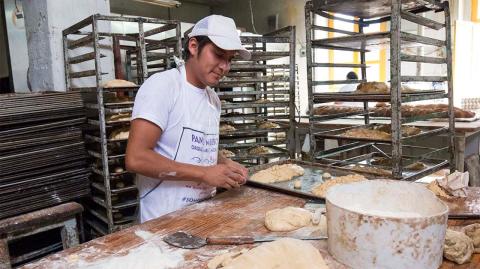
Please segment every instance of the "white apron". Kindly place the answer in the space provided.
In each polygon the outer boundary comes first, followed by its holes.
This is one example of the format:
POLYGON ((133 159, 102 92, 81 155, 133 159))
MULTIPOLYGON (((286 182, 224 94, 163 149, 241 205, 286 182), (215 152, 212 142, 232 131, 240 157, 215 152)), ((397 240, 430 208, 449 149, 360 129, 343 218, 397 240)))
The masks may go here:
MULTIPOLYGON (((215 93, 208 86, 206 90, 209 95, 209 104, 208 108, 211 109, 211 116, 207 117, 201 113, 183 113, 183 129, 178 141, 176 153, 173 159, 177 162, 202 166, 211 166, 217 164, 219 132, 219 113, 220 105, 215 93)), ((216 188, 205 184, 192 181, 158 180, 151 180, 153 184, 140 193, 140 222, 144 222, 151 219, 170 213, 186 206, 212 197, 216 193, 216 188)), ((179 87, 181 91, 189 90, 186 86, 186 75, 184 66, 178 68, 182 78, 179 87)), ((185 102, 185 98, 181 98, 181 102, 185 102)))

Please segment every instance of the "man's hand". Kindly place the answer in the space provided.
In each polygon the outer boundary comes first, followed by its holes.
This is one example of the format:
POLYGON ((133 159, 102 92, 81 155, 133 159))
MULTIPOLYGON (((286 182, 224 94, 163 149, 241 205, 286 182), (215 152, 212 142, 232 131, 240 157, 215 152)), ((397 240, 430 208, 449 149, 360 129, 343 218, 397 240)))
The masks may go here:
POLYGON ((230 189, 238 187, 246 181, 246 176, 242 166, 237 163, 237 165, 231 164, 220 164, 212 166, 204 167, 205 171, 203 177, 203 181, 210 186, 221 187, 228 189, 230 189))
POLYGON ((246 181, 248 177, 248 169, 244 167, 244 166, 237 162, 233 161, 229 159, 228 158, 225 162, 225 164, 233 169, 235 169, 240 170, 242 175, 244 179, 244 181, 239 184, 244 184, 246 181))

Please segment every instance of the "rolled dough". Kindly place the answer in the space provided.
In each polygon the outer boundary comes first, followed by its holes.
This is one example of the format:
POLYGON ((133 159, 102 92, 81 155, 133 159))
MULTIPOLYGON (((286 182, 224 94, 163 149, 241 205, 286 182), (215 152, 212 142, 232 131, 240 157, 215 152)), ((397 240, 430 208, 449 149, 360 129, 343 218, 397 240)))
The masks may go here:
POLYGON ((294 269, 329 269, 318 250, 308 242, 296 239, 288 238, 284 238, 271 242, 262 244, 235 258, 220 268, 227 269, 294 269))
POLYGON ((304 174, 304 169, 298 165, 292 164, 286 164, 282 165, 275 165, 267 169, 258 172, 254 174, 250 177, 251 180, 263 183, 272 183, 286 181, 290 180, 293 178, 304 174))
POLYGON ((367 180, 364 176, 356 174, 351 175, 342 176, 329 180, 328 180, 312 188, 312 192, 313 194, 322 198, 325 198, 328 190, 331 187, 339 184, 343 184, 367 180))
POLYGON ((473 223, 475 224, 468 225, 464 227, 463 227, 462 231, 469 237, 473 240, 474 248, 474 253, 480 253, 480 223, 473 223))
POLYGON ((470 260, 474 249, 473 240, 466 235, 462 232, 452 231, 454 230, 447 229, 445 240, 444 250, 444 254, 443 254, 445 258, 458 264, 462 264, 470 260))
POLYGON ((292 231, 306 226, 311 224, 312 217, 312 213, 305 209, 297 207, 286 207, 284 208, 271 210, 266 213, 265 218, 265 227, 271 231, 292 231))

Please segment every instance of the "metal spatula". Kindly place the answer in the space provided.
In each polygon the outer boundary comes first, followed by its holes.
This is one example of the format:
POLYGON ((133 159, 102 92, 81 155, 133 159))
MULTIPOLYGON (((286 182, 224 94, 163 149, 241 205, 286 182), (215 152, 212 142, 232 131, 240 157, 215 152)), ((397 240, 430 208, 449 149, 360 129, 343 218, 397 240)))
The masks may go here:
MULTIPOLYGON (((168 235, 163 238, 165 242, 173 246, 186 249, 195 249, 200 248, 206 245, 235 245, 250 244, 262 242, 267 242, 274 241, 283 237, 271 236, 240 236, 218 237, 210 237, 204 238, 187 233, 182 231, 179 231, 168 235)), ((324 240, 328 238, 325 236, 320 236, 318 237, 295 237, 296 239, 305 240, 324 240)))

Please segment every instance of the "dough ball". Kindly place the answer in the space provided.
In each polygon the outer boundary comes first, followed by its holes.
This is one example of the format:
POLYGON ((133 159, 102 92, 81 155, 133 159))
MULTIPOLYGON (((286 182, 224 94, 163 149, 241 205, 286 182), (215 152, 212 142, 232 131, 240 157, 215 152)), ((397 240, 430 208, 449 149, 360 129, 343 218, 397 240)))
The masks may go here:
POLYGON ((244 269, 248 268, 269 269, 329 269, 320 253, 311 243, 296 239, 288 238, 284 238, 272 242, 264 243, 235 258, 231 262, 220 268, 229 269, 244 269))
POLYGON ((330 173, 326 172, 324 174, 323 172, 322 179, 324 180, 328 180, 332 178, 332 175, 330 173))
POLYGON ((237 251, 229 252, 216 256, 212 259, 209 261, 207 265, 208 269, 213 269, 222 268, 230 263, 235 258, 242 254, 247 252, 249 250, 247 249, 242 249, 241 251, 237 251))
POLYGON ((447 229, 444 248, 444 254, 443 254, 445 258, 458 264, 462 264, 469 261, 472 255, 474 248, 473 244, 473 240, 462 232, 459 232, 447 229))
POLYGON ((121 167, 115 167, 114 170, 115 173, 120 173, 124 172, 124 169, 121 167))
POLYGON ((464 227, 462 230, 465 234, 473 240, 474 248, 474 253, 480 253, 480 223, 476 223, 464 227))
POLYGON ((271 231, 292 231, 306 226, 311 223, 312 213, 306 209, 295 207, 284 207, 286 208, 276 209, 267 212, 265 216, 265 226, 271 231))
POLYGON ((296 180, 294 184, 294 188, 297 189, 301 189, 302 185, 302 181, 300 180, 296 180))

